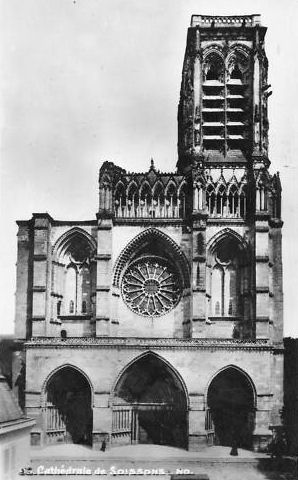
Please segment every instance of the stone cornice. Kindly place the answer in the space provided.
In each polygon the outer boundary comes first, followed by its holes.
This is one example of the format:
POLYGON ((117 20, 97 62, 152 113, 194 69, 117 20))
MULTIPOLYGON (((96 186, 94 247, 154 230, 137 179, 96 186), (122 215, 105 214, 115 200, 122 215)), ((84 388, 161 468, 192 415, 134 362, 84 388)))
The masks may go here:
POLYGON ((233 225, 237 226, 236 225, 242 226, 245 225, 245 220, 240 218, 229 218, 221 217, 223 218, 217 217, 210 217, 207 219, 207 223, 208 225, 217 226, 221 226, 224 224, 233 225))
MULTIPOLYGON (((62 226, 96 226, 97 224, 97 220, 56 220, 51 218, 51 225, 55 227, 62 226)), ((28 220, 17 220, 16 222, 18 226, 30 226, 32 223, 32 219, 28 220)), ((43 229, 48 229, 48 227, 41 227, 42 230, 43 229)), ((37 229, 41 229, 35 226, 35 230, 37 229)))
POLYGON ((38 348, 64 348, 108 348, 139 349, 143 350, 152 349, 172 349, 187 350, 191 349, 206 350, 234 350, 273 351, 274 347, 265 339, 259 339, 252 341, 229 339, 218 339, 214 338, 206 339, 199 338, 187 339, 163 338, 135 338, 113 337, 88 337, 78 338, 74 337, 70 338, 62 339, 58 337, 47 338, 43 337, 37 337, 25 342, 25 349, 38 348))
POLYGON ((151 225, 149 226, 155 225, 162 226, 175 225, 180 226, 184 224, 184 219, 180 218, 141 218, 143 217, 137 218, 128 218, 130 217, 122 218, 116 217, 113 219, 113 223, 115 226, 128 225, 132 225, 130 226, 137 225, 146 226, 151 225))
POLYGON ((217 29, 220 26, 226 28, 228 27, 233 28, 243 28, 243 24, 247 27, 255 27, 256 25, 261 26, 260 16, 259 14, 247 15, 220 16, 202 15, 198 15, 194 14, 191 18, 191 27, 209 27, 213 23, 217 29))
POLYGON ((53 220, 52 225, 55 226, 96 226, 97 224, 97 220, 53 220))

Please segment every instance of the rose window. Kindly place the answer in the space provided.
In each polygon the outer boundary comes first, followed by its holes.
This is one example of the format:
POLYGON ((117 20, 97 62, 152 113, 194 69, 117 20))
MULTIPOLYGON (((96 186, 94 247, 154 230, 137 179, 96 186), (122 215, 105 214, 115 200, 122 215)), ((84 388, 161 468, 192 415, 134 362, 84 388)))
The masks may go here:
POLYGON ((126 303, 131 310, 138 314, 146 316, 160 316, 171 310, 178 302, 181 294, 181 290, 178 275, 168 262, 161 258, 157 257, 145 257, 134 262, 127 270, 124 275, 122 283, 122 295, 126 303))

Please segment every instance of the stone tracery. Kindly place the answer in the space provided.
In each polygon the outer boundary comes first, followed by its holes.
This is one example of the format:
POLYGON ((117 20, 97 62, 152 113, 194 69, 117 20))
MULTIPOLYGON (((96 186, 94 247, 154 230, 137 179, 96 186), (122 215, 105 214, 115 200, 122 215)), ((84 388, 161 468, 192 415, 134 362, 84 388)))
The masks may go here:
POLYGON ((114 202, 115 210, 115 216, 118 218, 179 218, 185 211, 185 183, 183 177, 177 175, 161 173, 155 170, 153 165, 147 174, 128 174, 126 178, 126 188, 121 178, 115 186, 114 202))
POLYGON ((64 316, 90 315, 92 312, 92 292, 94 281, 94 268, 93 259, 95 248, 95 242, 82 230, 76 228, 65 233, 56 243, 54 250, 55 260, 53 263, 52 286, 53 318, 64 316))
POLYGON ((122 295, 126 303, 132 311, 144 316, 160 316, 168 312, 178 303, 181 293, 181 289, 178 275, 167 261, 162 258, 151 256, 139 259, 131 265, 129 267, 124 275, 122 282, 122 295))

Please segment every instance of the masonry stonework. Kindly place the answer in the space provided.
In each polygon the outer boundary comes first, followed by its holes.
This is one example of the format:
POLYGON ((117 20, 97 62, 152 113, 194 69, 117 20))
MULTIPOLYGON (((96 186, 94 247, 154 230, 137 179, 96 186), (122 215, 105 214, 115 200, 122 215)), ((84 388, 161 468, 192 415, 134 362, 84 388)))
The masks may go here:
POLYGON ((269 173, 267 99, 270 94, 267 79, 268 64, 264 48, 265 29, 258 15, 225 17, 193 15, 188 33, 178 112, 178 163, 175 172, 159 172, 152 161, 148 172, 130 173, 111 162, 105 162, 99 170, 99 206, 94 220, 76 222, 54 220, 49 214, 35 213, 30 221, 19 221, 16 306, 16 337, 24 342, 26 365, 26 409, 29 416, 37 421, 32 435, 36 444, 68 442, 87 444, 97 448, 137 443, 158 443, 196 451, 206 444, 230 445, 235 441, 242 447, 261 450, 266 448, 274 430, 279 425, 283 398, 283 317, 281 238, 281 189, 279 177, 269 173))

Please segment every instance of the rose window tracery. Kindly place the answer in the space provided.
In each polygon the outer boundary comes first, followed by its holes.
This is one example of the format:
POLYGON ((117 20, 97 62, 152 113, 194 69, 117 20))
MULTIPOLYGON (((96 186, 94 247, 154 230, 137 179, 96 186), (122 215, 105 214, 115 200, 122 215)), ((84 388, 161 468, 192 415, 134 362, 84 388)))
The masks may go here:
POLYGON ((160 316, 168 312, 178 303, 181 293, 181 289, 178 275, 172 266, 164 259, 157 257, 143 257, 130 265, 124 275, 122 282, 122 295, 125 302, 132 311, 140 315, 147 316, 160 316))

